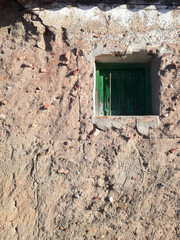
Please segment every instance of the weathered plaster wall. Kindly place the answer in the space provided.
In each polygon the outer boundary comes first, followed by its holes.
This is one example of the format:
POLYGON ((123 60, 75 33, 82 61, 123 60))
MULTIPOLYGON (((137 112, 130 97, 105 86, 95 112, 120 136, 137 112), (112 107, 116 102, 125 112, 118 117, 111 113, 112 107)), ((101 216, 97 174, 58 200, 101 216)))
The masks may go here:
POLYGON ((173 7, 149 5, 145 7, 141 5, 134 8, 124 5, 75 6, 53 5, 47 9, 36 8, 29 12, 20 12, 13 10, 1 10, 0 47, 0 84, 1 88, 0 127, 1 138, 0 142, 1 210, 1 239, 79 239, 159 239, 176 239, 180 236, 179 213, 179 163, 180 159, 179 138, 180 59, 180 50, 179 46, 180 38, 180 16, 178 7, 173 7), (134 119, 126 120, 129 124, 122 124, 121 130, 114 127, 100 131, 93 126, 92 120, 93 114, 94 61, 98 55, 107 54, 123 55, 143 51, 156 56, 160 64, 156 71, 160 79, 161 85, 159 94, 160 98, 160 117, 159 128, 149 129, 145 136, 138 133, 133 123, 134 119))

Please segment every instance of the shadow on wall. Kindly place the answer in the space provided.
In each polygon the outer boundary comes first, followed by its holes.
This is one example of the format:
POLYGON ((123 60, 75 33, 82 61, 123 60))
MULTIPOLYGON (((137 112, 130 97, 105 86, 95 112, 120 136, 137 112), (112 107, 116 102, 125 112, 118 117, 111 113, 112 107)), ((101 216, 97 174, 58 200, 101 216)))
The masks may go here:
POLYGON ((159 115, 160 113, 160 93, 161 85, 160 70, 161 60, 162 62, 161 57, 160 57, 156 55, 155 57, 154 55, 150 63, 151 81, 152 101, 152 105, 153 115, 159 115))
POLYGON ((25 13, 30 12, 33 8, 37 8, 37 12, 39 11, 43 11, 43 9, 47 9, 52 11, 56 11, 68 6, 69 7, 74 7, 78 8, 82 10, 89 10, 96 7, 103 11, 108 11, 120 6, 125 8, 132 12, 137 12, 145 8, 153 6, 147 10, 151 10, 157 9, 160 13, 165 13, 173 9, 178 9, 178 6, 180 6, 179 0, 162 0, 161 3, 156 0, 66 0, 68 1, 62 0, 21 0, 0 0, 0 27, 8 26, 16 22, 21 21, 21 18, 25 13), (22 4, 18 3, 22 1, 22 4))
POLYGON ((8 0, 7 1, 3 0, 4 1, 0 0, 0 29, 1 27, 10 26, 14 24, 14 23, 22 21, 22 17, 26 11, 23 6, 22 6, 18 3, 16 1, 12 1, 8 0))

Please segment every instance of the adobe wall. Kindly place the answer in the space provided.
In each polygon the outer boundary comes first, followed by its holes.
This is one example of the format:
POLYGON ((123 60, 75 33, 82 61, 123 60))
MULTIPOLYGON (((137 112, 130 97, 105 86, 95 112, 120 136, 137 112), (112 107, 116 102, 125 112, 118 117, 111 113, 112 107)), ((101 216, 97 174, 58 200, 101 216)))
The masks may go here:
MULTIPOLYGON (((105 5, 91 6, 79 5, 73 6, 53 3, 46 8, 41 9, 37 6, 33 9, 28 5, 29 11, 19 11, 15 8, 0 10, 0 102, 0 190, 1 204, 0 213, 1 239, 32 239, 49 239, 83 240, 99 239, 116 240, 139 239, 143 240, 178 239, 180 232, 179 218, 180 214, 178 203, 179 196, 180 126, 180 15, 178 6, 153 5, 105 5), (135 52, 142 52, 154 58, 154 74, 159 77, 159 89, 160 113, 156 120, 156 127, 148 123, 148 117, 141 120, 126 118, 120 127, 111 124, 99 131, 93 123, 94 109, 94 66, 96 57, 105 54, 122 57, 135 52)), ((107 119, 101 119, 103 123, 107 119)))

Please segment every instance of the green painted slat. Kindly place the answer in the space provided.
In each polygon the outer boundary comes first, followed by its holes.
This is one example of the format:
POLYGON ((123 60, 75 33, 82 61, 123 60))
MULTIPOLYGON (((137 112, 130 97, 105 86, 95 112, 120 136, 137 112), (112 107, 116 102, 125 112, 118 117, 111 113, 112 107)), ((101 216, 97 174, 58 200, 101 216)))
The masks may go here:
POLYGON ((99 89, 99 70, 96 70, 96 79, 95 90, 98 91, 99 89))
POLYGON ((110 114, 109 98, 109 91, 110 91, 109 87, 110 87, 109 85, 110 81, 109 77, 110 75, 109 70, 103 70, 104 82, 104 111, 106 116, 109 116, 110 114))
POLYGON ((134 71, 131 69, 123 69, 124 81, 124 114, 127 115, 134 115, 135 113, 134 96, 134 77, 133 79, 134 71))
POLYGON ((104 86, 103 81, 103 75, 100 75, 99 73, 99 102, 102 103, 103 103, 104 94, 103 93, 104 86))
POLYGON ((103 115, 108 115, 106 116, 110 115, 109 100, 109 70, 101 69, 99 71, 99 97, 100 107, 102 103, 103 105, 103 115))
POLYGON ((96 72, 96 93, 95 91, 96 99, 97 100, 96 107, 99 109, 95 110, 98 112, 98 115, 104 115, 103 106, 104 105, 103 100, 104 99, 103 94, 104 96, 103 91, 104 87, 103 86, 103 77, 104 76, 100 75, 100 71, 98 69, 96 72))
POLYGON ((148 114, 146 112, 146 80, 145 69, 137 69, 133 72, 135 73, 134 77, 135 85, 135 115, 144 115, 148 114))
POLYGON ((123 113, 123 98, 122 83, 121 70, 117 69, 112 69, 111 72, 111 114, 114 115, 122 115, 123 113))

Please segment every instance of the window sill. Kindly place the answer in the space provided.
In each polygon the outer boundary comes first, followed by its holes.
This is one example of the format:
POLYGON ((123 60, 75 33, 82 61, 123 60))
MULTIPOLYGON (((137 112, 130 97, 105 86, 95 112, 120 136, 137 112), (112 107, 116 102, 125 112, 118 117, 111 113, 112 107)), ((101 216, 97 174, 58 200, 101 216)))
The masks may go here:
POLYGON ((99 129, 106 130, 107 128, 114 127, 118 129, 120 129, 128 125, 131 126, 136 126, 139 133, 143 135, 147 135, 148 133, 149 128, 156 128, 159 124, 159 116, 149 115, 147 116, 93 116, 92 119, 93 124, 95 124, 99 129))

